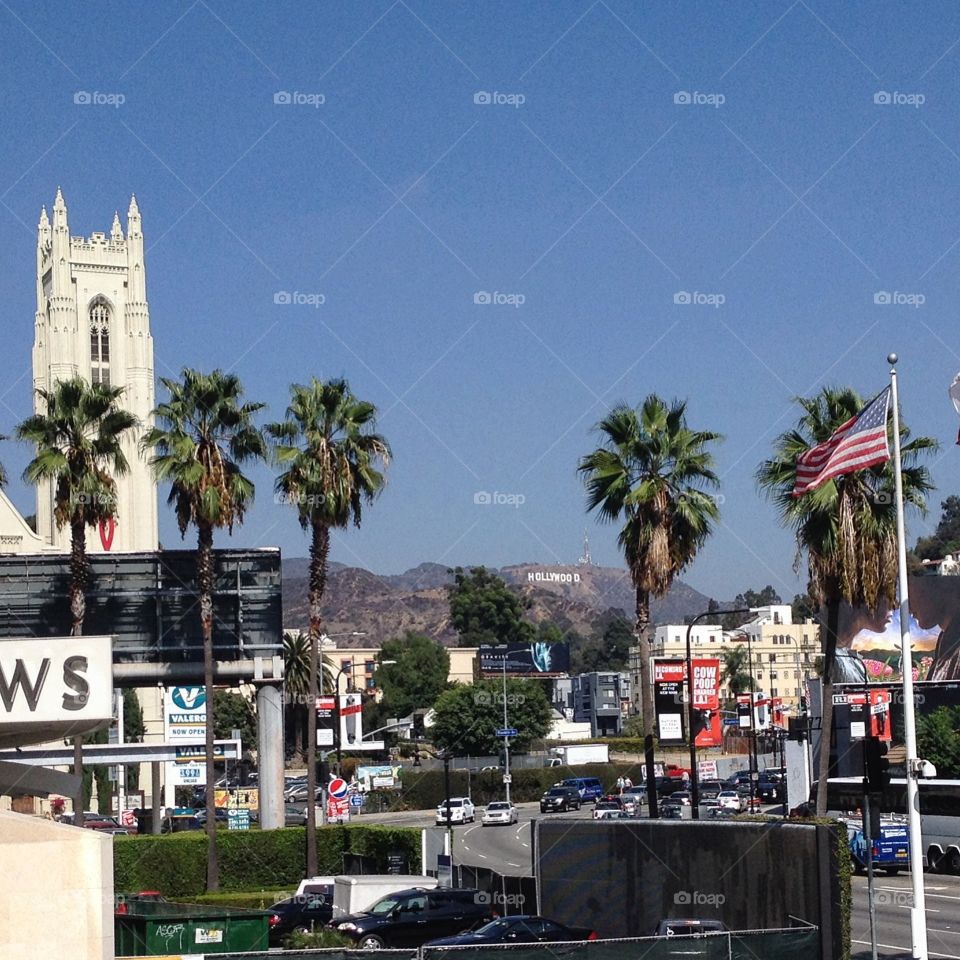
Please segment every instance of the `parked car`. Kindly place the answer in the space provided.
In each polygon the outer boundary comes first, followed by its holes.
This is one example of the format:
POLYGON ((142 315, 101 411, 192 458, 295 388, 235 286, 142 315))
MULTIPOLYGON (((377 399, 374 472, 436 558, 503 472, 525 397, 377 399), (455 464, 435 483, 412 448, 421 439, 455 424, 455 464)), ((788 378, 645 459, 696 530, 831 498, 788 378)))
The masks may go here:
POLYGON ((710 811, 721 809, 718 799, 706 799, 700 801, 699 807, 702 819, 709 816, 710 811))
POLYGON ((614 814, 619 814, 623 812, 623 804, 618 799, 608 798, 604 798, 599 800, 595 803, 592 815, 594 819, 600 819, 608 817, 614 814))
POLYGON ((306 809, 287 803, 284 808, 284 812, 285 826, 300 826, 304 825, 306 816, 306 809))
POLYGON ((644 802, 646 798, 646 789, 644 785, 631 787, 625 790, 621 797, 626 811, 633 814, 637 813, 644 802))
MULTIPOLYGON (((287 788, 284 793, 284 800, 289 803, 296 802, 303 802, 307 800, 309 796, 308 784, 304 782, 287 788)), ((322 799, 323 795, 323 787, 317 786, 315 792, 315 799, 322 799)))
POLYGON ((488 804, 481 819, 481 824, 484 826, 502 824, 510 825, 518 822, 519 816, 517 808, 511 804, 504 801, 496 801, 488 804))
POLYGON ((579 810, 582 803, 579 791, 573 787, 562 785, 549 788, 540 798, 540 812, 565 812, 572 809, 579 810))
POLYGON ((436 815, 436 824, 442 826, 448 824, 448 807, 449 809, 449 824, 475 822, 475 806, 469 797, 455 797, 443 801, 437 806, 436 815))
POLYGON ((594 802, 604 795, 604 790, 601 782, 599 778, 591 777, 579 777, 566 779, 562 781, 563 785, 574 787, 578 792, 582 802, 594 802))
POLYGON ((495 912, 490 895, 474 889, 439 889, 410 888, 389 895, 376 902, 366 911, 342 917, 330 923, 329 927, 351 939, 362 949, 378 949, 386 947, 420 947, 429 940, 455 935, 495 918, 495 912))
POLYGON ((716 779, 710 779, 699 782, 699 794, 701 799, 715 799, 721 790, 724 789, 723 782, 716 779))
POLYGON ((746 800, 737 790, 723 790, 718 794, 717 799, 720 808, 724 810, 731 810, 739 813, 746 809, 746 800))
POLYGON ((726 932, 726 927, 721 921, 710 919, 700 919, 682 918, 661 920, 652 935, 659 937, 685 937, 726 932))
POLYGON ((679 791, 675 791, 669 795, 668 800, 675 802, 683 806, 690 806, 692 802, 690 791, 684 790, 679 791))
POLYGON ((590 928, 572 927, 538 916, 515 915, 493 920, 477 929, 455 936, 428 941, 424 946, 469 946, 473 945, 551 942, 567 942, 593 940, 597 939, 597 933, 590 928))
POLYGON ((332 894, 311 893, 304 895, 296 895, 277 902, 268 908, 270 912, 268 937, 270 946, 282 946, 285 938, 293 932, 312 932, 329 924, 332 918, 333 900, 332 894))

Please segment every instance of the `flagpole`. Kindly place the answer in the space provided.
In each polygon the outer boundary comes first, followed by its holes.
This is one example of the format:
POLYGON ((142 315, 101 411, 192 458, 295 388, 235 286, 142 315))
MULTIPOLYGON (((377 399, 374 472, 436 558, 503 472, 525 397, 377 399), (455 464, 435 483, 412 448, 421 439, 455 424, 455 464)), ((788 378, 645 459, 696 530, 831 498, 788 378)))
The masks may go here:
POLYGON ((898 551, 899 614, 901 637, 901 660, 906 756, 906 772, 910 865, 913 904, 910 910, 913 960, 927 960, 928 954, 926 928, 922 841, 919 805, 918 766, 915 712, 912 670, 913 666, 911 641, 902 480, 897 374, 895 368, 898 358, 894 352, 887 357, 890 368, 893 420, 894 469, 898 551))

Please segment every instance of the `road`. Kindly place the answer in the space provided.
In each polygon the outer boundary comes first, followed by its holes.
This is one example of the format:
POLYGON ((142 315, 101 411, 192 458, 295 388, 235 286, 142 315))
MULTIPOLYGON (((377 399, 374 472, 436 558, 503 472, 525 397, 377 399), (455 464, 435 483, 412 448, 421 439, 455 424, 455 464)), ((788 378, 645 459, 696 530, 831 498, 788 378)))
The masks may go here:
MULTIPOLYGON (((911 958, 910 905, 912 901, 910 877, 906 873, 895 877, 879 876, 875 878, 875 889, 879 956, 890 958, 911 958)), ((928 946, 930 958, 960 960, 960 877, 925 874, 928 946)), ((869 915, 866 877, 855 876, 852 882, 853 904, 851 933, 853 957, 859 960, 870 957, 869 915)))
MULTIPOLYGON (((507 875, 520 876, 532 874, 531 823, 540 815, 538 803, 519 804, 520 824, 483 828, 479 823, 454 827, 455 862, 486 867, 507 875)), ((932 960, 960 960, 960 877, 926 874, 925 878, 929 955, 932 960)), ((882 874, 874 879, 877 902, 878 956, 888 958, 910 959, 910 878, 905 873, 892 878, 882 874)), ((854 876, 852 880, 852 910, 851 927, 852 953, 854 960, 867 960, 870 956, 869 916, 866 877, 854 876)), ((362 821, 421 827, 436 825, 431 811, 410 811, 401 813, 363 816, 362 821)), ((560 816, 588 819, 592 816, 592 804, 560 816)), ((782 808, 770 807, 771 813, 782 808)))

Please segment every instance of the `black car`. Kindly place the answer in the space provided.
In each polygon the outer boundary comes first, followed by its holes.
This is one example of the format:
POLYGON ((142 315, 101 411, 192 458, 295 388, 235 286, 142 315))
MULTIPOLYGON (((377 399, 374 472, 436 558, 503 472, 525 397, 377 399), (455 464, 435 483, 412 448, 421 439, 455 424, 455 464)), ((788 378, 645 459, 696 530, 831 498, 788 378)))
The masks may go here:
POLYGON ((710 779, 699 782, 699 794, 701 799, 716 799, 720 791, 726 788, 721 780, 714 779, 710 779))
POLYGON ((420 947, 428 940, 455 935, 487 922, 495 917, 497 913, 491 895, 474 889, 438 889, 412 888, 388 895, 375 903, 366 911, 339 918, 327 926, 352 940, 362 949, 377 949, 385 947, 420 947))
POLYGON ((540 813, 574 810, 579 810, 583 802, 577 788, 564 786, 554 786, 547 790, 540 799, 540 813))
POLYGON ((497 944, 581 941, 598 939, 596 932, 589 928, 570 927, 539 916, 515 915, 494 920, 473 931, 454 936, 429 941, 425 946, 481 946, 487 944, 497 944))
POLYGON ((310 932, 328 925, 332 917, 332 895, 311 893, 304 895, 294 896, 277 902, 270 907, 269 930, 269 946, 282 946, 284 938, 294 932, 310 932))

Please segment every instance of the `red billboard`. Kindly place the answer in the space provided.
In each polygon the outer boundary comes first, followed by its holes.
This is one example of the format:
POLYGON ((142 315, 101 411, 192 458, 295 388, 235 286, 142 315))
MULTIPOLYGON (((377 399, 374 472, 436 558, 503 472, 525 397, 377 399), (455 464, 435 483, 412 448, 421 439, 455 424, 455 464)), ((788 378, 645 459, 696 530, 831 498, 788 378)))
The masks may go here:
POLYGON ((715 711, 719 709, 720 659, 693 659, 692 664, 693 675, 692 694, 692 705, 695 710, 708 710, 715 711))

